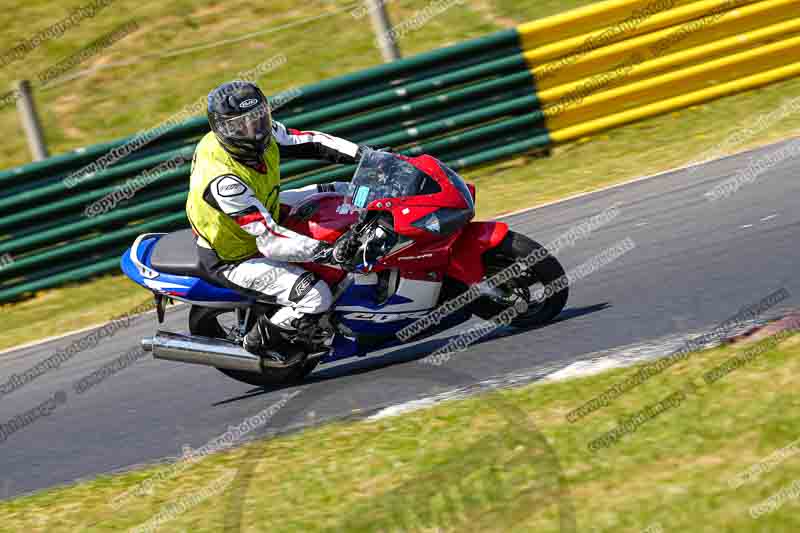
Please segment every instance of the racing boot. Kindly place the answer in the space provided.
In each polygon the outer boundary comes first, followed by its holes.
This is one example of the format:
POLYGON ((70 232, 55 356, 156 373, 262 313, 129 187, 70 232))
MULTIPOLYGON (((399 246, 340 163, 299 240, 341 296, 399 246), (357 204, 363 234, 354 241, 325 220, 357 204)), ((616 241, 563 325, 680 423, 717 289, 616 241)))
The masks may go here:
POLYGON ((330 313, 310 314, 302 313, 289 306, 280 308, 271 318, 271 323, 276 325, 290 342, 303 345, 311 351, 326 350, 332 343, 335 332, 330 320, 330 313))
POLYGON ((296 350, 281 349, 281 345, 285 342, 275 333, 275 327, 266 316, 260 315, 256 320, 250 330, 243 339, 243 347, 249 352, 261 356, 266 366, 289 366, 297 357, 296 350))

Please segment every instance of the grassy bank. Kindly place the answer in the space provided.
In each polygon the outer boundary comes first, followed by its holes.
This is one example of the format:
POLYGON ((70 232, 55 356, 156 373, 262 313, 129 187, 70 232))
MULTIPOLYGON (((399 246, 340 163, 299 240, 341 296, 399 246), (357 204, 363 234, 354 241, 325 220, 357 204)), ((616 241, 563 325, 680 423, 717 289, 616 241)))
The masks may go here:
POLYGON ((151 298, 148 292, 121 275, 108 275, 80 285, 76 285, 40 292, 33 297, 17 303, 0 305, 0 312, 3 334, 0 338, 0 350, 33 341, 107 322, 113 318, 128 312, 151 298))
MULTIPOLYGON (((133 497, 114 510, 108 502, 166 467, 137 471, 0 503, 0 531, 114 531, 141 525, 158 515, 164 520, 161 531, 218 531, 226 524, 241 524, 243 531, 538 531, 590 531, 641 531, 659 526, 665 531, 792 531, 800 527, 795 501, 785 499, 771 513, 755 506, 800 477, 800 464, 791 445, 797 440, 799 401, 792 387, 800 368, 800 337, 790 336, 747 347, 718 349, 696 353, 576 423, 566 422, 566 414, 637 370, 631 367, 584 378, 543 384, 441 404, 433 408, 369 422, 338 423, 212 455, 172 477, 152 485, 152 494, 133 497), (588 445, 633 415, 679 393, 683 399, 607 446, 591 452, 588 445), (749 362, 706 384, 704 374, 735 356, 749 362), (229 483, 215 495, 200 492, 227 474, 229 483), (781 448, 756 476, 741 476, 781 448), (751 517, 751 508, 761 510, 758 519, 751 517)), ((301 392, 288 402, 303 402, 301 392)))
MULTIPOLYGON (((268 95, 381 63, 381 56, 373 41, 369 16, 354 16, 361 3, 357 0, 314 0, 300 4, 286 0, 277 0, 266 5, 238 0, 220 3, 209 0, 145 1, 113 0, 107 8, 67 30, 60 38, 48 40, 23 58, 0 69, 0 87, 9 87, 13 79, 28 78, 37 86, 38 74, 83 49, 94 40, 135 19, 140 29, 78 64, 52 85, 35 92, 51 154, 125 136, 155 125, 203 97, 214 87, 278 54, 286 55, 286 62, 257 80, 268 95)), ((408 55, 489 33, 503 26, 493 19, 494 7, 467 1, 435 16, 417 29, 403 32, 398 41, 404 54, 408 55)), ((0 37, 0 54, 68 16, 75 8, 88 4, 90 0, 71 0, 63 2, 9 0, 0 16, 4 31, 0 37)), ((0 169, 29 161, 25 139, 13 106, 0 107, 0 122, 16 134, 5 136, 0 146, 0 169)), ((400 24, 430 4, 429 0, 391 0, 393 24, 400 24)))

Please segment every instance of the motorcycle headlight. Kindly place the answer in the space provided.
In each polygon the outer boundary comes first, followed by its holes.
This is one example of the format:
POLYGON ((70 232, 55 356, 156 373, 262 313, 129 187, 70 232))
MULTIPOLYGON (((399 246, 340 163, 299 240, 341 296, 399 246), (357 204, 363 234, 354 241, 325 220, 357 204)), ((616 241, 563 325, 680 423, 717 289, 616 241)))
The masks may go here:
POLYGON ((429 232, 445 236, 453 233, 465 225, 473 217, 474 211, 470 209, 441 208, 436 211, 425 216, 412 223, 412 226, 425 230, 429 232))

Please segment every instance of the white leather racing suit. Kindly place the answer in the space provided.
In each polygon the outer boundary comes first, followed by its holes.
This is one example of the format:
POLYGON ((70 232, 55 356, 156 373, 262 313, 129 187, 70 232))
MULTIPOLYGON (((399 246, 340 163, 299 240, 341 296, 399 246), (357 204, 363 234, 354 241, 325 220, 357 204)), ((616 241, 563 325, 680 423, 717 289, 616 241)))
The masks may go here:
MULTIPOLYGON (((330 308, 333 296, 326 283, 301 267, 290 263, 311 261, 324 245, 318 241, 280 226, 267 209, 254 195, 254 191, 233 174, 224 174, 211 181, 203 196, 204 200, 216 209, 232 217, 243 230, 256 237, 257 246, 263 257, 256 257, 217 268, 217 273, 236 286, 272 297, 282 308, 269 319, 281 328, 293 329, 295 320, 306 314, 322 313, 330 308)), ((304 132, 288 129, 278 122, 273 122, 273 133, 282 158, 307 159, 323 159, 337 163, 355 163, 360 146, 349 141, 313 131, 304 132)), ((293 207, 310 195, 320 192, 345 193, 349 184, 345 182, 312 185, 299 189, 280 192, 280 202, 293 207)), ((197 246, 212 249, 202 237, 198 237, 197 246)))

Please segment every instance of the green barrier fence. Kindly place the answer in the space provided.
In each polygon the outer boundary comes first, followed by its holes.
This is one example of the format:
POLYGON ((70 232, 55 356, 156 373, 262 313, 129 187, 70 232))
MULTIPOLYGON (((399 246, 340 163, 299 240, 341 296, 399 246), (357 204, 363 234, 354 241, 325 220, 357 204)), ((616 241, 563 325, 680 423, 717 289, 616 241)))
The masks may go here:
MULTIPOLYGON (((481 59, 480 54, 501 48, 509 49, 519 56, 519 41, 516 31, 509 30, 417 55, 390 64, 382 65, 301 88, 302 95, 291 100, 290 105, 276 113, 276 118, 280 120, 300 112, 328 106, 335 100, 348 99, 358 91, 382 90, 391 86, 396 79, 417 74, 427 68, 450 65, 459 61, 469 61, 471 57, 481 59)), ((21 178, 32 179, 70 170, 78 170, 81 166, 89 164, 110 151, 132 141, 136 135, 113 141, 94 145, 0 172, 0 185, 21 178)), ((205 117, 194 117, 174 126, 157 138, 158 143, 204 134, 208 127, 205 117)))
MULTIPOLYGON (((800 74, 800 40, 772 41, 795 34, 789 7, 798 0, 748 0, 743 8, 722 0, 679 1, 675 6, 666 4, 644 21, 637 15, 651 0, 608 0, 515 28, 285 92, 278 99, 285 102, 274 115, 290 128, 319 130, 376 147, 390 147, 406 155, 433 154, 458 171, 576 139, 583 135, 800 74), (710 29, 682 41, 664 57, 647 58, 650 45, 703 19, 710 29), (703 58, 702 68, 722 80, 718 87, 707 87, 689 72, 687 58, 703 58), (638 50, 643 61, 632 66, 625 76, 608 77, 606 72, 638 50), (741 72, 722 68, 720 53, 737 58, 741 72), (690 81, 689 85, 669 82, 665 65, 690 81), (586 85, 597 89, 576 99, 574 94, 586 85), (725 15, 709 17, 714 8, 725 15), (595 76, 606 82, 593 83, 595 76)), ((176 109, 178 120, 144 134, 148 141, 129 154, 124 148, 136 143, 143 135, 106 142, 0 172, 0 255, 6 259, 0 269, 0 302, 18 298, 32 292, 119 269, 119 256, 138 233, 171 230, 188 225, 184 214, 189 168, 187 163, 148 179, 149 183, 139 191, 128 181, 180 155, 190 156, 198 139, 209 130, 205 116, 184 116, 176 109), (64 180, 115 150, 125 155, 68 185, 64 180), (123 189, 136 193, 104 212, 90 207, 123 189)), ((313 161, 285 161, 280 164, 285 189, 351 178, 354 168, 313 161)))
MULTIPOLYGON (((477 153, 497 153, 498 145, 507 146, 520 138, 537 139, 530 148, 546 147, 548 141, 531 74, 523 57, 515 30, 505 31, 294 90, 295 97, 275 112, 276 119, 293 128, 316 129, 376 147, 390 147, 411 155, 429 153, 460 166, 477 153)), ((137 234, 148 231, 166 231, 188 225, 184 213, 189 165, 185 163, 147 178, 147 185, 140 190, 132 180, 178 156, 189 159, 197 139, 209 130, 205 116, 196 116, 161 131, 138 150, 71 183, 64 180, 114 150, 136 141, 136 135, 63 154, 38 162, 0 172, 0 184, 11 185, 0 198, 0 255, 9 254, 15 260, 0 271, 0 301, 16 298, 30 292, 118 269, 118 255, 137 234), (89 206, 101 206, 103 201, 112 209, 105 213, 89 206), (131 197, 125 200, 119 191, 126 189, 131 197)), ((354 166, 334 166, 322 161, 282 161, 281 170, 287 188, 351 178, 354 166)))

